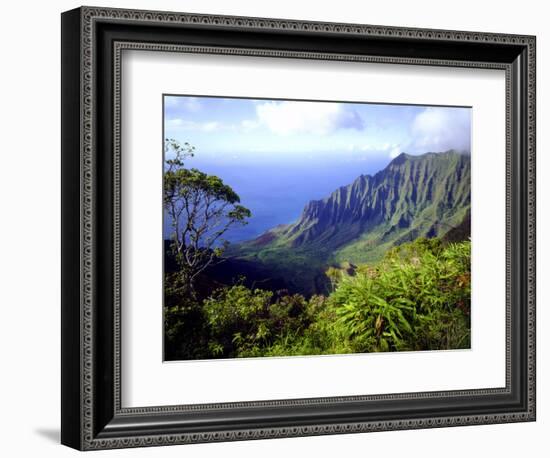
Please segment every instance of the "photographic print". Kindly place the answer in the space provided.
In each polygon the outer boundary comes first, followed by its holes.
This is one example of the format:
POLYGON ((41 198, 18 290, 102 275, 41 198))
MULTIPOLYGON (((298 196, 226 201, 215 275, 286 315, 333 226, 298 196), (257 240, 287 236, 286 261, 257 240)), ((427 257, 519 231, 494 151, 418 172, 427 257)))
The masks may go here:
POLYGON ((463 107, 175 95, 164 95, 163 184, 164 314, 164 361, 208 359, 470 349, 470 245, 471 107, 463 107))

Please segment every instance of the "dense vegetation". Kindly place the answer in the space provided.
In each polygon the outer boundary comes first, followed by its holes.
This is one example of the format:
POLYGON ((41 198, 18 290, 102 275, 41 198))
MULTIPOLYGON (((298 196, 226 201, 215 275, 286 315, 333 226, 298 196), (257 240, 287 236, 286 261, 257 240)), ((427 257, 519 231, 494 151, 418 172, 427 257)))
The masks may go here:
POLYGON ((313 355, 365 352, 470 348, 470 241, 450 243, 437 238, 420 238, 414 241, 391 248, 379 262, 331 267, 326 272, 333 290, 328 294, 306 297, 283 290, 273 291, 245 286, 244 279, 233 284, 220 285, 213 291, 207 288, 192 296, 187 294, 177 272, 167 273, 165 280, 165 356, 166 360, 266 356, 313 355))
POLYGON ((165 360, 330 354, 470 348, 470 286, 469 157, 452 152, 414 157, 402 154, 375 176, 361 176, 351 185, 342 187, 325 199, 308 203, 296 224, 279 226, 256 239, 232 248, 226 238, 228 229, 247 224, 252 212, 240 204, 240 196, 220 178, 185 166, 185 161, 194 156, 194 147, 166 138, 165 148, 170 157, 164 165, 164 208, 173 234, 165 246, 165 360))

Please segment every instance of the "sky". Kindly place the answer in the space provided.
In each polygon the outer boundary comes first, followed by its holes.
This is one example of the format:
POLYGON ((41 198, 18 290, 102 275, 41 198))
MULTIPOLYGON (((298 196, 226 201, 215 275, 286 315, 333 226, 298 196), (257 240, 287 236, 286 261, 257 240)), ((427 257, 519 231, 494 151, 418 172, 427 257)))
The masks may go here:
POLYGON ((340 160, 362 162, 385 157, 390 159, 404 152, 418 154, 456 149, 462 151, 470 151, 470 108, 354 103, 320 102, 181 96, 165 96, 165 136, 188 142, 195 146, 204 159, 214 158, 218 161, 270 162, 275 161, 296 160, 298 156, 305 160, 340 160))
MULTIPOLYGON (((296 221, 305 205, 311 200, 324 198, 339 187, 349 184, 362 174, 375 174, 402 152, 417 154, 446 151, 452 149, 470 152, 470 108, 462 108, 322 102, 313 102, 181 96, 165 96, 164 136, 195 146, 195 156, 185 160, 185 165, 220 177, 237 192, 243 205, 253 212, 246 226, 230 230, 225 236, 231 242, 252 239, 279 224, 288 224, 296 221)), ((170 226, 165 218, 165 237, 169 236, 170 226)))

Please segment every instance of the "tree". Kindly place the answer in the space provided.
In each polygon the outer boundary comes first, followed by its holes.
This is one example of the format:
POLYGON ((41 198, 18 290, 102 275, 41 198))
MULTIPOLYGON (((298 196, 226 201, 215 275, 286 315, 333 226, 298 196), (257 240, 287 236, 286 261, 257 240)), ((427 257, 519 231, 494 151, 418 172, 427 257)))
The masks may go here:
POLYGON ((194 168, 188 169, 184 167, 184 159, 194 156, 195 148, 188 143, 181 144, 173 139, 165 139, 165 156, 172 152, 172 158, 165 160, 164 183, 164 206, 173 228, 171 247, 175 256, 182 282, 192 295, 195 295, 194 283, 197 277, 208 267, 223 260, 222 256, 229 243, 223 236, 232 226, 248 224, 246 220, 251 216, 250 210, 239 204, 241 199, 236 192, 218 177, 204 173, 194 168))

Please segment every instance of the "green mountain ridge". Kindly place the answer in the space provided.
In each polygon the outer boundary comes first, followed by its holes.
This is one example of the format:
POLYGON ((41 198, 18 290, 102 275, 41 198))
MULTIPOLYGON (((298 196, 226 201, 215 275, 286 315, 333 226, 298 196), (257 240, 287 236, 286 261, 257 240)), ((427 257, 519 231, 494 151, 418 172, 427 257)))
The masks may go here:
POLYGON ((294 289, 308 293, 321 292, 326 288, 326 279, 323 272, 330 265, 377 261, 391 247, 421 237, 441 237, 460 226, 460 234, 469 233, 470 189, 470 156, 453 151, 426 154, 415 156, 403 153, 391 161, 384 169, 373 175, 360 175, 353 183, 339 188, 324 199, 311 201, 306 204, 299 219, 294 224, 277 226, 255 239, 231 246, 227 255, 267 267, 277 276, 284 278, 294 289))

